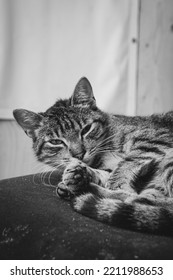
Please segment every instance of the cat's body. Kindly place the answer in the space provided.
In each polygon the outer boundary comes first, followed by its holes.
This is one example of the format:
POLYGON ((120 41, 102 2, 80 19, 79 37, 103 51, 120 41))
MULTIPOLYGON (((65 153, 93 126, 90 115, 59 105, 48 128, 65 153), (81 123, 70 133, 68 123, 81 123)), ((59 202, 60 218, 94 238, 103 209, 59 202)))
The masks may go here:
POLYGON ((173 235, 173 115, 173 111, 165 114, 146 117, 131 117, 107 114, 97 108, 90 84, 86 78, 82 78, 77 85, 71 98, 67 100, 59 100, 44 113, 37 114, 23 109, 15 110, 14 115, 17 121, 33 140, 33 147, 38 160, 55 168, 63 168, 62 180, 57 189, 57 193, 62 197, 71 199, 73 208, 80 213, 109 224, 135 230, 161 234, 173 235))

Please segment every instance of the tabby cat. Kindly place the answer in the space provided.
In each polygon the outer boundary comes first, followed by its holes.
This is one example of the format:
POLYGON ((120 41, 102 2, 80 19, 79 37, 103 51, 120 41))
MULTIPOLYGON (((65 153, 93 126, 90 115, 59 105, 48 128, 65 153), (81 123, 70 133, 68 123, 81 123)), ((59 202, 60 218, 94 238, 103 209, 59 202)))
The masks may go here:
POLYGON ((63 169, 62 180, 57 187, 57 193, 60 197, 71 200, 72 207, 78 212, 95 219, 109 224, 128 229, 159 234, 173 235, 173 115, 173 111, 163 114, 157 114, 146 117, 115 115, 103 112, 97 107, 90 82, 85 78, 81 78, 77 84, 73 94, 69 99, 59 100, 44 113, 36 113, 23 109, 14 110, 14 117, 18 123, 33 141, 33 149, 38 160, 56 169, 63 169))

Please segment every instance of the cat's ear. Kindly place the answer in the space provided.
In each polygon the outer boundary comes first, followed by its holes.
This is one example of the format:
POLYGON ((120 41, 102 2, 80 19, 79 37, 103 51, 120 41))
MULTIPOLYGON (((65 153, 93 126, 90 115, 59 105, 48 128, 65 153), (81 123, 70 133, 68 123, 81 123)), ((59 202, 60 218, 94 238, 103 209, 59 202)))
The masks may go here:
POLYGON ((13 115, 18 124, 20 125, 28 136, 34 139, 36 135, 36 131, 42 124, 43 117, 42 116, 31 111, 30 111, 23 109, 17 109, 13 111, 13 115))
POLYGON ((90 83, 87 78, 84 77, 80 79, 76 86, 72 96, 71 99, 71 105, 74 106, 85 106, 96 107, 96 101, 94 97, 92 87, 90 83))

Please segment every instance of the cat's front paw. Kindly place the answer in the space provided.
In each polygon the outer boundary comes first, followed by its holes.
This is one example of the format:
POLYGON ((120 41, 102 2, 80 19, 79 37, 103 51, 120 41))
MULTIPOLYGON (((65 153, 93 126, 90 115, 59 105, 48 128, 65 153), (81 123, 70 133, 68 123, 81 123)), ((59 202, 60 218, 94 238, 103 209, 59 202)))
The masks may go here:
POLYGON ((57 194, 62 197, 68 199, 75 196, 86 192, 88 187, 89 187, 89 183, 91 180, 91 178, 88 167, 83 162, 79 161, 72 163, 69 164, 65 170, 62 178, 62 182, 60 183, 59 184, 57 188, 57 194))
POLYGON ((69 191, 67 186, 62 182, 61 181, 58 185, 58 187, 56 189, 56 194, 60 197, 64 199, 69 200, 71 197, 71 192, 69 191))

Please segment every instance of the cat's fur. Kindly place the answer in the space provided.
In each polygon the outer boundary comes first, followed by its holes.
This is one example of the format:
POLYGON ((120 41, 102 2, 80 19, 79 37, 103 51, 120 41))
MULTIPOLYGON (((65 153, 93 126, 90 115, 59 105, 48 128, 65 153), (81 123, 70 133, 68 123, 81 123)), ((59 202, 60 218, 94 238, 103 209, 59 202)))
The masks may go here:
POLYGON ((71 199, 73 208, 80 213, 109 224, 135 230, 160 234, 173 235, 173 115, 173 111, 163 114, 146 117, 131 117, 108 114, 97 108, 91 85, 86 78, 82 78, 78 83, 71 98, 58 101, 44 113, 37 114, 23 109, 14 110, 14 116, 19 124, 33 141, 33 148, 38 160, 57 169, 63 168, 62 181, 58 186, 57 193, 62 197, 71 199))

